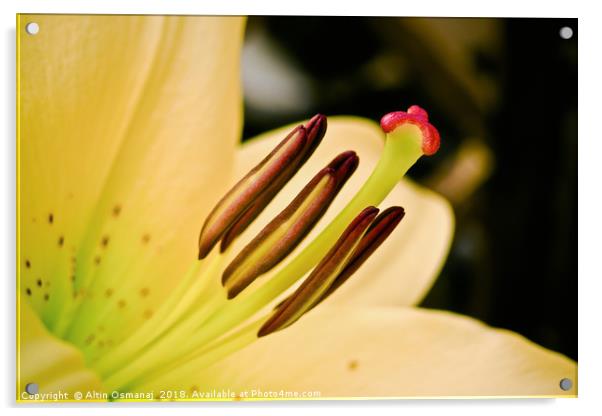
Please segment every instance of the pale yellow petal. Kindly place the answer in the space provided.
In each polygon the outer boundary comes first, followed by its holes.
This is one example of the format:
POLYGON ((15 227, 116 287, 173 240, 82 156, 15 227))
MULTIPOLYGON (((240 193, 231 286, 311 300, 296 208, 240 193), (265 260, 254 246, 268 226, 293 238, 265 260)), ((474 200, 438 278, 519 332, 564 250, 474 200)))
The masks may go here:
POLYGON ((245 20, 238 17, 27 15, 19 19, 20 65, 20 104, 21 240, 22 294, 31 289, 30 300, 49 326, 64 332, 77 343, 98 332, 97 325, 83 324, 92 316, 104 322, 102 343, 115 342, 151 314, 163 297, 195 259, 198 234, 205 215, 230 178, 232 160, 241 125, 240 51, 245 20), (85 300, 85 308, 74 315, 80 321, 70 328, 57 320, 62 307, 72 298, 71 276, 75 276, 75 289, 85 300), (28 21, 38 22, 41 31, 33 37, 22 30, 28 21))
POLYGON ((26 384, 33 383, 39 385, 39 393, 56 393, 60 392, 72 394, 75 392, 102 391, 102 385, 96 374, 85 367, 81 352, 69 344, 56 338, 48 332, 33 310, 27 303, 23 303, 20 310, 19 331, 19 346, 17 367, 18 375, 18 385, 17 400, 31 400, 30 396, 24 393, 26 384))
MULTIPOLYGON (((430 288, 447 256, 453 233, 454 223, 453 213, 449 204, 441 197, 405 178, 392 191, 380 207, 384 208, 395 205, 404 207, 406 214, 401 223, 388 239, 341 289, 337 291, 327 302, 386 305, 410 305, 418 303, 430 288)), ((243 237, 234 248, 239 248, 287 203, 313 175, 339 153, 348 150, 356 151, 360 159, 359 167, 343 189, 325 216, 305 242, 309 241, 327 222, 331 220, 352 197, 369 175, 377 162, 384 143, 384 136, 378 124, 363 119, 348 117, 329 117, 326 136, 312 157, 243 237)), ((237 155, 236 169, 239 177, 273 148, 292 126, 288 126, 260 136, 244 144, 237 155)))
POLYGON ((262 339, 248 347, 199 373, 193 382, 203 390, 218 389, 275 391, 320 392, 320 397, 463 396, 575 396, 577 392, 577 370, 576 363, 562 355, 543 348, 513 332, 491 328, 473 319, 447 312, 413 308, 372 308, 329 307, 323 306, 310 313, 291 327, 262 339), (573 389, 564 392, 558 385, 563 378, 572 379, 573 389))

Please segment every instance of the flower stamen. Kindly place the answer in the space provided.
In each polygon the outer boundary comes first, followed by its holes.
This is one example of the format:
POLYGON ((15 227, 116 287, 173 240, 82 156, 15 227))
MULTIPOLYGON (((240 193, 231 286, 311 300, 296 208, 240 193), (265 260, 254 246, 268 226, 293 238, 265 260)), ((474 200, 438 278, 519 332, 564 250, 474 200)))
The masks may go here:
POLYGON ((291 325, 316 303, 328 289, 345 266, 364 233, 378 213, 378 209, 374 207, 367 207, 349 225, 331 249, 297 290, 277 308, 270 318, 263 325, 258 332, 258 336, 261 337, 291 325))
POLYGON ((225 270, 222 276, 222 283, 227 289, 229 299, 235 297, 258 277, 271 269, 287 256, 303 239, 311 230, 326 211, 344 184, 356 169, 359 160, 354 152, 344 152, 336 158, 316 175, 291 203, 262 230, 240 253, 225 270))
MULTIPOLYGON (((221 240, 220 251, 224 252, 234 240, 238 236, 254 221, 267 205, 290 179, 293 175, 283 174, 276 178, 274 182, 268 186, 266 190, 254 200, 250 206, 230 227, 226 232, 221 240)), ((325 134, 327 126, 326 116, 319 114, 308 121, 305 126, 307 137, 307 149, 302 155, 297 165, 298 170, 307 160, 321 141, 325 134)))
MULTIPOLYGON (((287 289, 306 273, 314 267, 318 259, 322 258, 339 237, 344 229, 365 206, 378 206, 403 177, 412 165, 425 153, 424 147, 431 151, 439 146, 439 135, 434 127, 428 123, 428 117, 425 111, 416 106, 411 106, 409 112, 413 116, 392 118, 383 124, 386 135, 385 145, 378 163, 370 176, 353 198, 331 223, 323 229, 321 233, 284 267, 262 286, 235 305, 236 314, 230 314, 232 319, 219 319, 222 329, 230 327, 235 323, 234 318, 240 318, 248 314, 252 314, 263 307, 287 289), (427 137, 422 133, 425 129, 433 133, 427 137)), ((216 315, 223 312, 216 310, 216 315)))
POLYGON ((352 256, 332 284, 315 305, 316 306, 329 296, 343 284, 348 280, 351 275, 357 271, 360 267, 376 250, 388 237, 398 225, 405 215, 404 209, 398 206, 394 206, 385 210, 378 215, 372 223, 360 241, 352 256))
MULTIPOLYGON (((311 155, 323 137, 326 126, 326 117, 317 114, 306 126, 298 126, 267 156, 233 187, 218 203, 208 216, 204 224, 199 237, 199 259, 205 258, 214 246, 237 221, 242 220, 236 228, 236 233, 242 232, 251 221, 264 209, 267 204, 281 189, 311 155), (251 215, 244 215, 248 208, 252 208, 251 215), (257 201, 261 201, 261 205, 257 205, 257 201)), ((231 234, 228 239, 230 243, 236 236, 231 234)))

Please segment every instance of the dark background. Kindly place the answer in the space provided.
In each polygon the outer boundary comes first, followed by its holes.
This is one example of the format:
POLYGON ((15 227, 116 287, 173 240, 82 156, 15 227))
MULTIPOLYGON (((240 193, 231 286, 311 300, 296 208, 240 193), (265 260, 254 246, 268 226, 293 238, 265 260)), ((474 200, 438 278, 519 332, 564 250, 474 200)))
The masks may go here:
POLYGON ((421 306, 455 311, 520 333, 539 344, 577 359, 577 19, 479 19, 291 17, 251 17, 248 23, 243 63, 245 87, 245 138, 319 112, 327 115, 352 114, 378 120, 386 113, 418 104, 427 109, 442 138, 441 150, 432 158, 423 158, 408 174, 415 180, 445 195, 453 204, 457 219, 456 232, 449 258, 439 278, 421 306), (561 27, 572 27, 573 37, 567 40, 558 35, 561 27))

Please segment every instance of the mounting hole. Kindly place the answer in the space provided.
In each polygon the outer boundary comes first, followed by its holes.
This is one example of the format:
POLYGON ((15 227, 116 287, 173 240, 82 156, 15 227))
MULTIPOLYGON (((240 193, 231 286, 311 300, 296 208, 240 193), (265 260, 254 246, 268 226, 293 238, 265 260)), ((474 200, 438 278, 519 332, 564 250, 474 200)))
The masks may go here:
POLYGON ((561 378, 559 385, 562 390, 567 391, 571 389, 573 385, 572 380, 568 378, 563 378, 562 380, 561 378))
POLYGON ((30 35, 35 35, 39 32, 39 28, 40 29, 38 24, 34 22, 29 22, 25 27, 26 32, 30 35))
POLYGON ((573 37, 573 31, 571 27, 565 26, 560 29, 559 34, 561 38, 567 40, 573 37))
POLYGON ((31 395, 37 394, 39 391, 39 387, 37 383, 28 383, 27 385, 26 383, 25 390, 26 392, 31 395))

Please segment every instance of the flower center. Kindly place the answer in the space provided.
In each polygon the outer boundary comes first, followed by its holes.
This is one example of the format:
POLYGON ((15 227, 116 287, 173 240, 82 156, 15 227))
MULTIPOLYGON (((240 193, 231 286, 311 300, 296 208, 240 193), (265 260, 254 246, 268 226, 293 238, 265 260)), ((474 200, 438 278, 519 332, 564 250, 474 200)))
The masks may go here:
POLYGON ((326 117, 317 114, 305 126, 298 126, 269 154, 224 196, 207 217, 199 236, 199 255, 180 282, 159 308, 141 327, 107 353, 88 363, 103 377, 106 388, 110 390, 150 389, 164 387, 191 371, 197 371, 265 336, 290 326, 340 287, 383 242, 403 218, 404 210, 400 207, 392 207, 379 214, 377 207, 421 155, 434 153, 439 147, 439 134, 429 122, 426 112, 414 105, 407 112, 390 113, 380 121, 387 138, 381 157, 373 172, 351 200, 319 234, 292 258, 291 254, 319 221, 358 165, 359 159, 354 151, 343 152, 316 174, 282 212, 273 219, 235 255, 231 255, 232 245, 309 158, 326 134, 326 117), (308 273, 308 277, 282 301, 276 303, 290 288, 308 273), (281 267, 266 280, 261 277, 277 266, 281 267))

